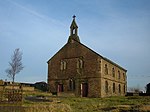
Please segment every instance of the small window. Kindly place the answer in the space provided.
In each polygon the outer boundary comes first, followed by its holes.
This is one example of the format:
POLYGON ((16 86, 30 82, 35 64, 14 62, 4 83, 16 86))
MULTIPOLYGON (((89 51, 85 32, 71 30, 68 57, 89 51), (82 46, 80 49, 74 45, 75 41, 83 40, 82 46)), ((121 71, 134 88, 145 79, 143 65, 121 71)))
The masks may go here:
POLYGON ((109 82, 105 81, 105 92, 108 93, 108 83, 109 82))
POLYGON ((99 61, 99 71, 101 71, 101 61, 99 61))
POLYGON ((113 93, 115 93, 115 83, 113 83, 113 93))
POLYGON ((65 70, 66 68, 66 62, 65 61, 61 61, 61 65, 60 68, 61 70, 65 70))
POLYGON ((98 62, 97 69, 99 71, 101 71, 101 62, 99 58, 97 61, 97 64, 98 62))
POLYGON ((124 84, 124 90, 123 88, 124 91, 124 95, 126 91, 126 88, 124 84))
POLYGON ((83 60, 79 59, 78 58, 77 64, 77 68, 78 68, 82 69, 83 67, 83 60))
POLYGON ((120 73, 120 71, 118 71, 118 79, 120 79, 121 78, 120 73))
POLYGON ((125 73, 123 73, 123 79, 125 82, 125 73))
POLYGON ((108 74, 108 68, 106 63, 105 66, 105 74, 108 74))
POLYGON ((120 83, 118 87, 119 93, 121 93, 121 87, 120 83))
POLYGON ((71 79, 69 81, 69 87, 71 91, 75 90, 75 80, 71 79))
POLYGON ((63 70, 63 61, 61 61, 61 64, 60 69, 63 70))
POLYGON ((115 77, 115 70, 116 69, 112 68, 112 76, 115 77))
POLYGON ((73 34, 75 34, 75 29, 73 29, 73 34))
POLYGON ((64 60, 64 71, 66 68, 66 62, 64 60))

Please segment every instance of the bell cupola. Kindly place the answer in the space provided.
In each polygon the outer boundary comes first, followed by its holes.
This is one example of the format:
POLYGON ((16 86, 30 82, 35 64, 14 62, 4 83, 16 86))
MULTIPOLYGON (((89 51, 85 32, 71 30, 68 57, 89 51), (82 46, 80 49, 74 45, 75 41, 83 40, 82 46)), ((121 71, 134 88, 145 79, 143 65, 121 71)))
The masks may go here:
POLYGON ((75 20, 76 16, 74 14, 73 19, 73 20, 70 27, 70 35, 68 41, 69 43, 72 39, 77 41, 80 42, 80 40, 78 34, 78 27, 75 20))

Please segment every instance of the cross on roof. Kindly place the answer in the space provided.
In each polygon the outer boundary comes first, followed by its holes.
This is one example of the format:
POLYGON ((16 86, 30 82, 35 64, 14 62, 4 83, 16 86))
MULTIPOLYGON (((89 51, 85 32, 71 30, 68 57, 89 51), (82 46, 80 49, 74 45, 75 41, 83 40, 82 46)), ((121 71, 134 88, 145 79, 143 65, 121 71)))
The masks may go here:
POLYGON ((73 19, 77 18, 75 17, 77 16, 73 15, 73 19))

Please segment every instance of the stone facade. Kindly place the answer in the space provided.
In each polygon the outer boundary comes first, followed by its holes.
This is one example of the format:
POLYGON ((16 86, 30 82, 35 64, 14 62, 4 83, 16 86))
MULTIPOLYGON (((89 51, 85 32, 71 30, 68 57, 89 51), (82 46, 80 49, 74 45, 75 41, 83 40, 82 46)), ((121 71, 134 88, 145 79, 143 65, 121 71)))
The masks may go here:
POLYGON ((71 25, 70 30, 70 35, 68 41, 48 62, 48 83, 50 87, 50 91, 53 93, 54 92, 58 92, 58 93, 62 92, 74 94, 75 96, 88 97, 97 97, 118 96, 123 96, 125 95, 127 86, 126 75, 127 70, 97 53, 81 43, 78 34, 78 27, 76 23, 74 18, 71 25))

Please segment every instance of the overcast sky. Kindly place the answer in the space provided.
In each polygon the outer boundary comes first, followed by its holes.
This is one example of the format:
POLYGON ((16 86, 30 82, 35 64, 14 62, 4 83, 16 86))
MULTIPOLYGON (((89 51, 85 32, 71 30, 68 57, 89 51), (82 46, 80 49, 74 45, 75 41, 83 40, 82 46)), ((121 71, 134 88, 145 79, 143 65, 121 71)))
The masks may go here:
POLYGON ((5 71, 8 67, 8 63, 13 52, 16 48, 20 48, 23 53, 23 63, 25 68, 18 74, 16 76, 16 81, 21 82, 29 82, 34 83, 38 81, 47 81, 47 61, 66 43, 69 36, 69 30, 73 15, 76 14, 76 21, 79 27, 79 35, 81 42, 101 55, 113 61, 128 70, 127 75, 128 81, 128 87, 137 87, 144 88, 148 82, 150 84, 150 0, 0 0, 0 79, 6 80, 4 79, 10 80, 6 75, 5 71))

